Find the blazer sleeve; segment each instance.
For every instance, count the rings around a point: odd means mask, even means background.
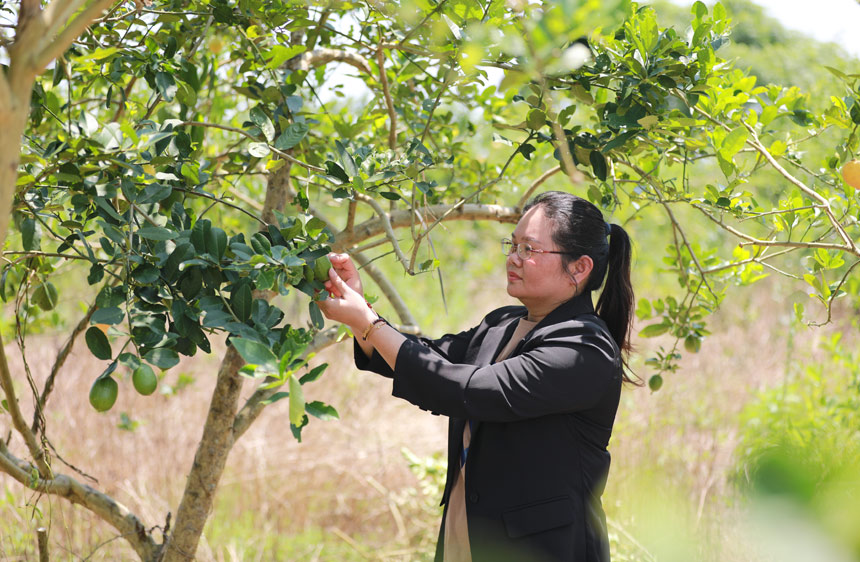
[[[458,363],[462,361],[477,328],[477,327],[455,334],[448,334],[438,339],[433,340],[408,334],[403,334],[408,339],[403,345],[409,344],[426,349],[431,353],[451,363]],[[354,337],[354,361],[357,368],[361,370],[371,371],[389,378],[394,377],[394,372],[378,352],[374,349],[372,356],[368,358]]]
[[[525,343],[520,353],[501,362],[481,367],[457,363],[430,348],[411,341],[404,342],[399,351],[395,365],[393,394],[434,413],[482,421],[507,422],[553,414],[586,410],[596,405],[611,387],[620,383],[621,369],[617,348],[609,335],[594,323],[573,320],[541,336],[537,335]]]

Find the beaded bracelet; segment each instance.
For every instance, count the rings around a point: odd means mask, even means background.
[[[379,326],[383,324],[389,324],[386,320],[380,316],[379,316],[369,325],[362,336],[362,340],[366,341],[370,334]]]

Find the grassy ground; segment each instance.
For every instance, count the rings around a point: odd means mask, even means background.
[[[233,449],[198,555],[200,560],[428,560],[431,556],[439,518],[438,496],[422,492],[433,481],[416,478],[402,452],[407,449],[423,460],[443,453],[446,422],[390,397],[390,381],[353,370],[348,348],[342,346],[322,354],[332,364],[323,379],[306,388],[307,400],[323,400],[336,406],[343,420],[334,422],[313,421],[298,444],[289,433],[285,400],[271,406]],[[667,378],[663,390],[626,389],[610,447],[614,460],[604,501],[608,513],[615,560],[694,560],[732,562],[773,559],[749,529],[746,505],[730,483],[741,408],[761,389],[781,381],[790,354],[788,308],[778,299],[787,292],[766,286],[743,294],[743,301],[728,302],[711,323],[714,332],[699,354],[685,357],[681,371]],[[141,516],[147,526],[165,525],[165,514],[176,509],[205,414],[219,354],[187,361],[170,372],[159,386],[170,395],[136,396],[128,380],[122,382],[118,404],[107,414],[96,414],[87,403],[88,387],[103,366],[80,349],[70,360],[52,396],[47,432],[65,461],[86,471],[102,488]],[[29,560],[35,557],[35,527],[49,525],[53,560],[131,560],[134,555],[114,530],[79,508],[28,492],[7,477],[0,475],[0,560]],[[28,355],[35,378],[41,382],[61,341],[45,336],[29,340]],[[478,291],[472,321],[492,306],[488,293]],[[818,333],[803,333],[803,348],[814,349]],[[7,352],[14,362],[20,354],[12,347]],[[23,450],[14,437],[11,449]],[[638,339],[639,346],[656,343]],[[55,462],[64,473],[72,470]]]

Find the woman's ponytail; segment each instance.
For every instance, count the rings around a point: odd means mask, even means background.
[[[630,277],[632,248],[630,238],[624,229],[616,224],[610,224],[609,251],[606,277],[603,289],[596,305],[596,313],[604,321],[622,353],[623,360],[626,367],[626,358],[631,350],[630,335],[633,316],[634,294]],[[634,382],[625,373],[624,377],[626,382]]]

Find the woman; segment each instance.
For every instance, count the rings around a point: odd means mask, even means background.
[[[449,417],[449,466],[443,501],[445,506],[435,560],[445,562],[519,560],[605,561],[609,559],[605,518],[600,501],[610,461],[607,447],[619,399],[629,341],[633,294],[630,282],[630,239],[619,225],[608,225],[595,205],[565,192],[546,192],[527,204],[510,240],[502,240],[506,261],[508,294],[523,303],[494,310],[474,329],[432,340],[402,334],[378,317],[364,300],[359,274],[346,254],[331,254],[332,267],[326,287],[332,296],[319,304],[328,318],[348,325],[355,336],[356,366],[393,378],[393,394],[426,410]],[[595,311],[591,295],[606,280]]]

